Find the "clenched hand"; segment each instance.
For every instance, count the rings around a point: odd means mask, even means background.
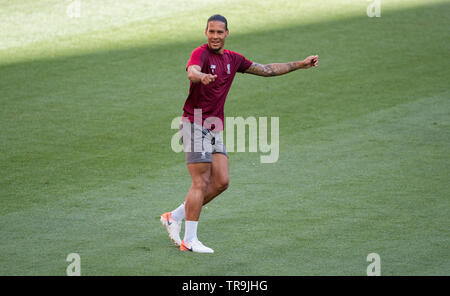
[[[315,56],[310,56],[303,60],[303,64],[304,64],[303,68],[306,69],[312,67],[317,67],[318,65],[319,60],[319,56],[317,55],[313,55]]]

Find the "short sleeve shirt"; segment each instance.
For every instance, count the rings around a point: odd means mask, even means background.
[[[241,54],[225,49],[222,55],[214,52],[209,49],[206,43],[193,51],[185,69],[192,65],[197,65],[201,67],[201,72],[218,76],[215,81],[207,85],[200,83],[190,83],[189,93],[183,109],[184,111],[183,117],[187,117],[189,121],[194,122],[194,109],[201,109],[202,115],[202,122],[209,117],[215,117],[220,119],[223,127],[224,117],[224,107],[227,95],[237,71],[243,73],[253,64]]]

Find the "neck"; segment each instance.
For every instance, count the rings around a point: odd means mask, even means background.
[[[215,50],[210,48],[208,43],[208,49],[212,52],[218,54],[223,54],[224,50],[224,47],[219,48],[221,49]]]

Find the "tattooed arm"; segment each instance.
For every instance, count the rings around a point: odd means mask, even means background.
[[[305,60],[293,62],[285,63],[275,63],[263,65],[262,64],[254,63],[245,71],[247,73],[266,77],[282,75],[299,69],[306,69],[312,67],[317,67],[318,63],[318,56],[308,56]]]

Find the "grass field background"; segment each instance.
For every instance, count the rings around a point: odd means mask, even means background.
[[[71,1],[0,1],[0,6],[0,275],[65,275],[68,264],[65,260],[69,253],[80,253],[82,275],[366,275],[368,253],[380,254],[382,275],[450,275],[450,89],[450,34],[450,1],[381,1],[381,18],[366,16],[367,0],[330,1],[221,1],[218,5],[207,1],[80,1],[80,18],[71,18],[65,13]],[[230,153],[230,188],[202,211],[198,238],[216,251],[211,255],[180,252],[169,240],[159,221],[160,214],[181,204],[191,183],[182,154],[171,151],[170,140],[176,131],[169,128],[173,118],[179,116],[189,88],[184,67],[192,50],[205,42],[204,29],[206,18],[218,12],[229,18],[230,35],[225,46],[258,63],[293,61],[317,53],[320,57],[319,67],[273,78],[238,74],[227,98],[225,116],[280,117],[280,158],[275,164],[260,164],[260,153]]]

